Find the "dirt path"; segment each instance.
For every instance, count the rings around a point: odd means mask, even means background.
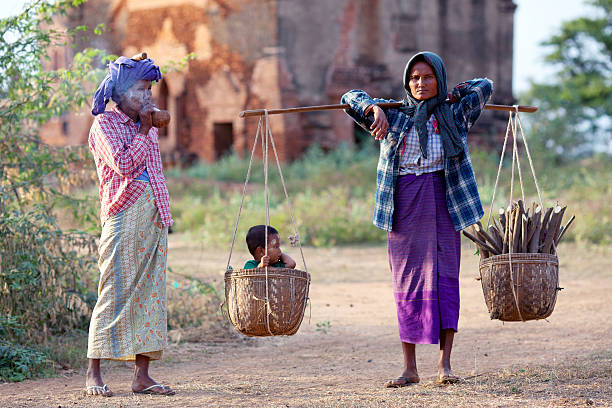
[[[466,246],[462,262],[460,331],[457,335],[453,355],[453,368],[462,376],[481,375],[467,380],[465,385],[438,387],[433,385],[438,352],[436,344],[417,347],[422,385],[393,390],[382,388],[384,381],[400,373],[402,361],[385,247],[370,248],[306,250],[312,276],[310,325],[307,316],[296,336],[213,343],[208,342],[171,345],[163,362],[155,364],[153,373],[161,381],[171,384],[179,392],[175,397],[164,398],[132,395],[129,391],[131,368],[117,364],[105,370],[105,379],[117,395],[109,399],[81,397],[83,374],[12,384],[0,384],[0,406],[39,406],[52,407],[99,406],[165,406],[188,407],[215,406],[426,406],[434,404],[445,406],[579,406],[592,403],[597,406],[612,405],[612,397],[604,392],[610,388],[611,376],[612,339],[609,320],[612,288],[612,263],[606,250],[590,250],[570,245],[561,248],[561,285],[565,288],[558,297],[556,309],[548,321],[506,324],[489,319],[479,282],[475,281],[477,260]],[[201,254],[176,236],[171,245],[171,264],[211,278],[226,255],[214,252]],[[525,383],[525,390],[514,391],[511,379],[533,367],[550,378],[541,380],[535,375]],[[587,378],[576,367],[587,366],[593,359],[604,362],[601,370]],[[573,384],[573,392],[564,381],[565,377],[585,380]],[[237,254],[235,259],[242,259],[245,254]]]

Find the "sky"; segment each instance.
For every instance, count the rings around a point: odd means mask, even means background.
[[[548,50],[539,44],[559,29],[561,22],[587,14],[589,10],[585,6],[585,0],[514,0],[518,7],[515,12],[514,61],[513,90],[516,97],[519,93],[528,89],[530,79],[542,82],[554,71],[543,64],[543,59]],[[20,12],[26,0],[2,0],[2,5],[0,9],[0,18]]]
[[[545,83],[547,76],[555,72],[543,63],[544,56],[548,53],[548,48],[541,46],[540,43],[556,33],[560,28],[561,22],[588,15],[589,11],[584,0],[514,0],[517,7],[515,12],[514,41],[514,53],[513,90],[516,97],[519,92],[528,90],[530,79]]]

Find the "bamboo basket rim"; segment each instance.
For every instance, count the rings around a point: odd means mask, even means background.
[[[484,265],[500,263],[509,263],[511,258],[513,264],[528,264],[543,263],[543,262],[555,265],[559,265],[558,257],[556,254],[542,253],[511,253],[513,254],[503,253],[505,254],[493,255],[479,261],[480,265]]]
[[[286,277],[293,274],[292,278],[310,281],[310,274],[309,272],[298,269],[274,267],[268,267],[268,272],[267,274],[268,278],[273,277]],[[227,269],[225,272],[225,279],[253,277],[265,277],[265,267],[252,268],[246,269],[242,268],[238,269]],[[286,272],[292,272],[291,274],[287,274]]]

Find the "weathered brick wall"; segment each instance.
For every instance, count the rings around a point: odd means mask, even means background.
[[[495,81],[495,103],[512,103],[512,46],[514,5],[512,0],[487,1],[483,0],[339,0],[332,2],[317,0],[306,2],[295,0],[279,1],[279,42],[284,50],[299,105],[338,103],[341,94],[350,89],[360,88],[377,97],[400,99],[405,96],[402,81],[404,67],[409,58],[420,50],[431,50],[442,56],[447,64],[449,89],[462,80],[485,76]],[[353,124],[342,115],[331,111],[318,114],[303,113],[307,140],[331,147],[343,141],[352,139]],[[494,145],[505,126],[505,113],[486,112],[474,130],[472,140],[475,144]]]
[[[319,104],[338,103],[341,95],[349,89],[360,88],[377,97],[401,99],[404,95],[402,77],[405,63],[418,50],[431,50],[441,55],[447,64],[449,88],[459,81],[485,75],[495,81],[494,103],[512,103],[512,47],[514,4],[512,0],[180,0],[170,2],[163,0],[90,0],[73,20],[95,25],[103,18],[111,28],[103,37],[95,37],[93,45],[118,54],[131,55],[144,50],[160,65],[179,60],[192,51],[196,56],[183,71],[166,73],[164,87],[154,86],[154,95],[165,108],[171,111],[173,119],[166,135],[160,141],[165,156],[172,162],[194,157],[213,162],[220,152],[214,134],[215,124],[232,128],[234,149],[241,153],[251,150],[257,124],[257,118],[238,119],[238,112],[245,109],[286,107]],[[344,142],[353,143],[355,125],[341,110],[270,117],[279,155],[284,160],[295,159],[313,142],[330,149]],[[493,146],[502,134],[506,122],[504,113],[486,112],[473,131],[472,143]],[[50,135],[57,134],[59,124],[48,126]],[[87,127],[82,118],[79,133]],[[81,136],[71,140],[87,140]]]

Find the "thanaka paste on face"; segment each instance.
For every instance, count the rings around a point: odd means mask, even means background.
[[[126,91],[125,96],[130,99],[134,102],[139,103],[142,107],[151,102],[150,97],[148,98],[148,94],[146,89],[142,90],[137,89],[139,85],[141,85],[140,81],[144,80],[139,80]]]

